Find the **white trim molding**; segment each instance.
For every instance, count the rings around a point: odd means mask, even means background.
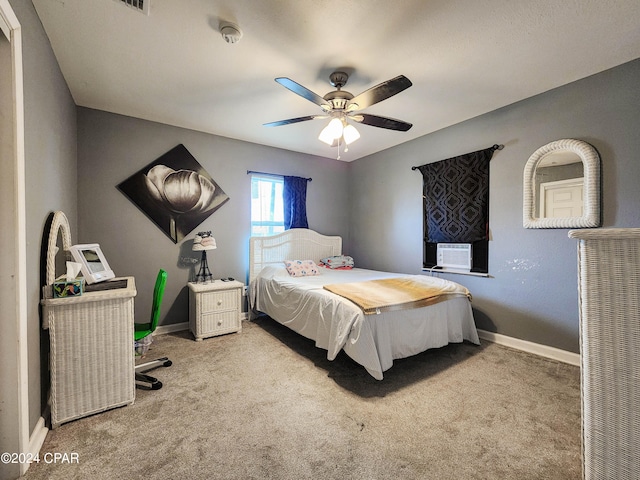
[[[156,330],[153,332],[153,336],[173,333],[190,329],[189,328],[189,322],[181,322],[183,323],[172,324],[164,326],[157,326]]]
[[[40,417],[34,429],[31,434],[29,441],[28,453],[35,457],[40,451],[45,440],[49,430],[46,426],[44,417]]]
[[[478,334],[481,339],[540,356],[565,363],[576,366],[580,366],[580,354],[544,345],[531,342],[500,334],[478,329]]]
[[[11,172],[14,178],[14,204],[4,207],[14,209],[14,222],[16,234],[14,250],[5,254],[15,255],[15,275],[14,284],[15,288],[16,316],[17,372],[17,384],[18,410],[16,414],[18,418],[18,453],[25,453],[30,449],[29,419],[27,325],[26,235],[26,198],[24,128],[24,109],[22,35],[21,26],[8,0],[0,0],[0,25],[2,32],[10,41],[11,55],[13,106],[12,118],[13,126],[13,155]],[[20,476],[28,470],[29,463],[20,463]]]
[[[189,330],[189,322],[183,322],[181,323],[171,324],[166,326],[162,325],[157,327],[153,334],[154,335],[161,335],[178,332],[182,331]],[[241,312],[241,320],[248,321],[248,316],[247,312]]]
[[[553,347],[535,343],[500,334],[478,329],[478,334],[481,339],[536,355],[565,363],[576,366],[580,366],[580,354],[571,352]],[[189,326],[188,322],[184,322],[165,326],[158,326],[153,335],[160,335],[182,331],[189,330]],[[247,312],[242,312],[242,320],[248,321],[248,316]]]

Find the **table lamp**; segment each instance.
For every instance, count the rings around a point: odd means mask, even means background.
[[[216,244],[215,240],[211,235],[211,231],[207,231],[205,232],[198,232],[194,239],[194,243],[192,249],[194,251],[200,251],[202,252],[200,268],[198,273],[196,276],[196,283],[207,283],[212,281],[212,275],[209,269],[207,259],[206,251],[216,249]]]

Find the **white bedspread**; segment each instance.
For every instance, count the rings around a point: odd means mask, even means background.
[[[449,343],[467,341],[480,344],[472,313],[471,303],[467,297],[455,297],[437,304],[422,308],[381,313],[377,315],[364,315],[361,309],[353,303],[322,288],[324,284],[354,282],[403,276],[428,284],[439,283],[454,283],[440,278],[417,275],[408,275],[360,269],[346,270],[322,270],[321,275],[302,277],[291,277],[283,266],[266,266],[250,285],[249,298],[251,309],[263,313],[300,334],[315,341],[316,346],[327,350],[327,358],[332,361],[341,349],[362,366],[376,379],[381,380],[384,372],[392,366],[394,359],[411,356],[431,348],[439,348]]]

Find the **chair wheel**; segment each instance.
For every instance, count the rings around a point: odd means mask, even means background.
[[[162,382],[158,381],[157,381],[151,384],[151,390],[157,390],[161,389],[163,385]]]
[[[163,363],[164,368],[165,367],[168,367],[172,365],[172,361],[168,360],[167,361]]]

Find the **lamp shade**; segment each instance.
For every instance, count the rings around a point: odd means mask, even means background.
[[[326,127],[329,129],[329,133],[334,137],[332,138],[338,138],[341,136],[343,128],[343,124],[340,118],[333,118]]]
[[[334,138],[328,129],[328,127],[325,127],[321,132],[318,138],[320,140],[328,145],[332,145],[334,141]]]
[[[197,251],[212,250],[217,248],[215,239],[211,235],[211,230],[206,232],[198,232],[194,239],[194,243],[191,251]]]
[[[346,144],[348,145],[360,138],[360,135],[356,128],[352,125],[348,124],[344,127],[343,133],[343,137]]]
[[[332,145],[333,141],[341,137],[342,135],[343,126],[342,121],[338,118],[333,118],[328,124],[321,132],[318,138],[325,143]]]

